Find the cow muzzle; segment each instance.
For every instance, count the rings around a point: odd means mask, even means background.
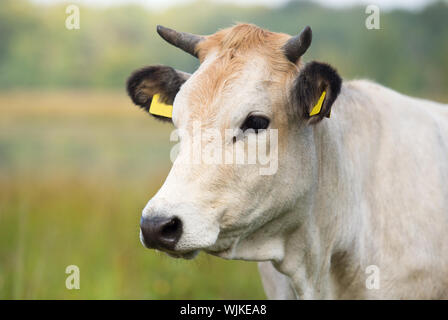
[[[168,218],[160,216],[154,216],[150,217],[142,217],[140,222],[141,238],[142,242],[147,248],[173,251],[181,236],[183,231],[182,222],[178,217],[170,217]]]

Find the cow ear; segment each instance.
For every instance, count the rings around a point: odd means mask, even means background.
[[[294,106],[301,118],[307,120],[308,124],[314,124],[320,121],[325,117],[330,117],[331,107],[339,94],[341,89],[342,80],[334,68],[327,64],[314,61],[305,65],[294,82],[292,95]]]
[[[168,66],[150,66],[139,69],[133,72],[127,80],[127,91],[132,101],[143,109],[148,113],[154,95],[159,94],[159,102],[169,105],[173,104],[176,95],[185,81],[190,77],[190,74],[178,71]],[[154,117],[164,121],[171,121],[171,118],[153,114]]]

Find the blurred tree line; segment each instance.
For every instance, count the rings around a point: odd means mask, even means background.
[[[368,78],[405,93],[445,101],[448,97],[448,5],[446,1],[436,2],[419,11],[381,11],[381,30],[368,30],[365,26],[365,6],[336,9],[325,8],[313,3],[301,1],[292,1],[281,7],[273,9],[260,6],[243,7],[227,4],[217,4],[202,0],[193,3],[180,5],[161,12],[153,12],[137,5],[103,8],[81,6],[81,30],[68,30],[65,26],[67,4],[50,5],[37,5],[24,0],[2,0],[0,7],[0,90],[20,87],[51,88],[123,88],[126,79],[132,70],[149,64],[166,64],[191,73],[198,65],[196,60],[164,42],[156,33],[156,25],[160,24],[180,30],[201,34],[209,34],[238,22],[250,22],[273,31],[297,34],[306,24],[313,28],[313,43],[304,60],[319,60],[328,62],[336,67],[345,79]]]

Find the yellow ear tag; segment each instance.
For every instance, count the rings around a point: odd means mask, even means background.
[[[316,104],[311,111],[309,115],[312,116],[316,115],[320,113],[322,107],[323,101],[326,95],[326,91],[323,91],[322,95],[321,96]]]
[[[152,100],[149,111],[152,114],[169,118],[172,118],[173,105],[168,105],[160,101],[160,96],[159,94],[155,94],[152,99]]]

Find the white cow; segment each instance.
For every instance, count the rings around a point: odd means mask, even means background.
[[[311,43],[311,30],[308,26],[296,37],[270,32],[252,25],[240,24],[208,36],[200,36],[179,32],[159,26],[157,31],[165,40],[199,58],[201,65],[192,76],[165,66],[152,66],[135,71],[128,80],[128,93],[134,102],[147,110],[156,92],[167,105],[173,103],[172,123],[180,132],[179,153],[164,184],[143,210],[140,236],[145,246],[162,250],[175,257],[193,258],[199,250],[224,258],[258,261],[266,294],[271,299],[307,299],[448,298],[448,106],[403,95],[374,83],[362,80],[343,82],[331,66],[318,62],[302,63],[301,58]],[[278,130],[278,141],[269,141],[267,146],[278,153],[278,167],[275,174],[260,175],[260,164],[206,164],[187,161],[193,130],[193,122],[199,122],[202,129],[234,129],[237,134],[221,139],[209,138],[204,142],[206,147],[228,149],[243,145],[257,135],[266,138],[270,130]],[[316,114],[311,111],[322,96],[323,104]]]

